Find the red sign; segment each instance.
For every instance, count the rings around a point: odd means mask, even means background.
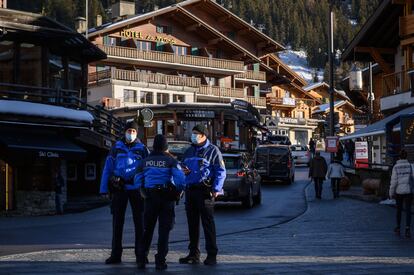
[[[367,168],[370,166],[366,163],[368,163],[368,142],[364,141],[362,142],[355,142],[355,167],[358,168]]]

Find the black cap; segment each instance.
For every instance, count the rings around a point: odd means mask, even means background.
[[[208,136],[208,131],[206,127],[202,124],[197,124],[199,125],[193,126],[195,127],[191,130],[196,131],[200,133],[206,135],[204,136]]]
[[[153,151],[156,152],[164,152],[168,150],[168,143],[166,139],[163,135],[159,134],[155,136],[153,144]]]
[[[126,123],[125,127],[125,131],[129,129],[135,129],[137,132],[139,127],[138,124],[134,121],[130,121]]]

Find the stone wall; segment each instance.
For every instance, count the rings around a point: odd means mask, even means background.
[[[55,192],[28,191],[16,191],[16,210],[20,213],[24,215],[38,215],[55,214]]]

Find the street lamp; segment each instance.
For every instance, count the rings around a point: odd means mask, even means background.
[[[333,39],[334,20],[333,5],[332,0],[330,4],[329,15],[329,30],[328,34],[329,40],[328,44],[328,49],[329,71],[330,69],[329,76],[329,90],[330,112],[330,119],[329,123],[330,127],[330,136],[335,136],[335,132],[334,125],[335,121],[334,114],[334,37]],[[331,162],[333,162],[334,158],[334,153],[331,153]]]

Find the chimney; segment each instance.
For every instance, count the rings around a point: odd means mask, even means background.
[[[75,20],[75,28],[78,33],[85,33],[86,31],[87,26],[86,25],[86,18],[82,17],[77,17]]]
[[[98,14],[97,16],[96,14],[96,27],[98,27],[102,25],[102,16]]]
[[[122,0],[117,0],[112,6],[112,19],[120,18],[121,17],[127,17],[131,15],[135,15],[135,2],[133,2]]]
[[[0,8],[7,8],[7,0],[0,0]]]

